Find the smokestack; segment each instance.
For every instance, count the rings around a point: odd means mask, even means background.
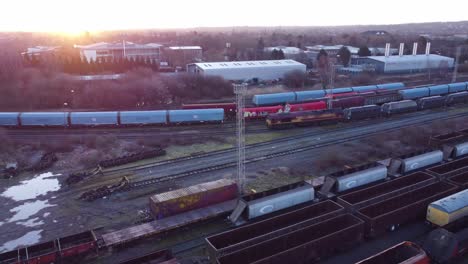
[[[431,44],[430,42],[427,42],[426,47],[425,54],[428,55],[430,54],[430,50]]]
[[[386,43],[385,50],[385,57],[389,57],[390,51],[390,43]]]
[[[417,53],[418,43],[414,42],[416,43],[413,43],[413,50],[412,55],[417,55]]]
[[[404,43],[400,43],[399,51],[399,55],[400,57],[403,56],[404,50]]]

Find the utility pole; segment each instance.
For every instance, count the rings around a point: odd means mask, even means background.
[[[456,56],[455,60],[454,71],[452,77],[452,83],[455,83],[457,78],[458,69],[459,59],[461,51],[461,46],[458,46],[456,50]]]
[[[243,111],[244,107],[244,98],[246,90],[246,84],[234,84],[234,92],[236,96],[237,114],[236,123],[237,123],[236,127],[237,139],[237,176],[236,180],[238,185],[238,191],[240,196],[244,194],[245,180],[245,130],[244,115]]]
[[[329,83],[330,87],[329,88],[331,92],[331,96],[328,101],[328,107],[329,109],[333,109],[332,103],[333,97],[333,92],[335,76],[335,66],[331,61],[329,65],[330,73],[330,78]]]

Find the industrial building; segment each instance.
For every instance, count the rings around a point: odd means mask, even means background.
[[[132,42],[124,41],[123,42],[111,43],[102,42],[88,45],[75,45],[74,47],[80,50],[80,55],[82,59],[86,58],[86,60],[90,61],[111,60],[125,58],[130,59],[145,58],[153,59],[160,62],[160,58],[162,45],[154,43],[144,44],[137,44]]]
[[[283,52],[285,59],[295,59],[299,57],[304,51],[301,49],[296,47],[280,46],[276,46],[274,47],[266,47],[264,48],[264,52],[270,53],[274,51],[275,50],[279,51],[280,50]]]
[[[187,65],[187,72],[204,75],[216,76],[220,76],[228,80],[244,81],[251,80],[272,80],[284,78],[285,74],[291,71],[298,70],[305,73],[306,71],[306,65],[293,60],[269,60],[265,61],[243,61],[221,62],[209,62],[195,63]]]
[[[164,58],[171,66],[176,67],[181,67],[186,65],[190,63],[198,62],[202,61],[203,53],[202,47],[198,46],[171,46],[164,49]]]
[[[429,70],[447,70],[453,68],[455,59],[448,57],[432,54],[424,55],[413,55],[391,56],[374,56],[354,58],[351,59],[351,64],[374,68],[376,73],[384,73],[388,74],[399,73],[410,73],[425,72]]]

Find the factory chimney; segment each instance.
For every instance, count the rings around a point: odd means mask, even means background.
[[[390,53],[390,43],[386,43],[385,50],[385,57],[389,57]]]
[[[417,53],[418,43],[416,42],[414,43],[413,44],[413,50],[412,55],[417,55]]]
[[[400,43],[399,51],[399,55],[400,57],[403,56],[404,50],[404,46],[405,44],[404,43]]]
[[[430,50],[431,44],[430,42],[427,42],[426,46],[425,55],[429,56],[428,55],[430,54]]]

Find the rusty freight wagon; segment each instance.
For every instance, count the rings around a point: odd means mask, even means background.
[[[342,195],[337,198],[338,203],[348,208],[357,209],[376,203],[395,196],[401,194],[429,185],[437,181],[436,178],[426,173],[419,172],[398,178],[363,189]]]
[[[257,222],[250,224],[206,238],[207,246],[212,260],[233,252],[285,234],[320,222],[326,220],[344,213],[343,207],[330,200],[312,204],[302,208]]]
[[[127,261],[119,262],[119,264],[141,264],[145,263],[152,264],[180,264],[177,260],[173,255],[172,251],[169,249],[163,249],[165,250],[160,250],[146,255],[126,260]]]
[[[439,175],[439,176],[444,178],[452,176],[468,170],[468,157],[456,160],[437,166],[433,167],[429,169],[428,170]]]
[[[215,180],[217,181],[208,182],[188,187],[154,195],[149,198],[150,208],[152,214],[155,219],[159,219],[170,216],[193,210],[224,202],[235,199],[237,196],[237,186],[234,181],[225,179]]]
[[[362,220],[350,214],[345,214],[295,231],[254,245],[249,247],[224,256],[218,259],[218,264],[282,264],[286,263],[303,264],[313,263],[338,251],[349,249],[362,241],[364,229],[364,224]]]
[[[449,182],[457,185],[463,188],[467,188],[468,186],[468,172],[464,172],[450,177],[448,179]]]
[[[438,182],[394,197],[366,207],[362,208],[355,213],[365,221],[366,229],[366,236],[373,237],[388,230],[393,230],[401,224],[403,224],[415,219],[424,219],[426,212],[427,206],[432,202],[456,192],[458,186],[443,182]]]
[[[422,248],[416,244],[411,242],[406,241],[396,245],[377,254],[361,261],[360,261],[355,264],[380,264],[384,263],[389,264],[403,264],[401,263],[410,264],[431,264],[430,259]]]

